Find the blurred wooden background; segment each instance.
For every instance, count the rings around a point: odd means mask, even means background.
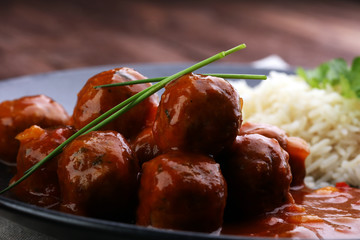
[[[160,62],[177,62],[198,61],[217,52],[230,48],[237,44],[245,42],[248,48],[240,53],[229,56],[223,61],[245,63],[265,57],[271,54],[276,54],[292,65],[299,66],[312,67],[332,58],[341,57],[349,61],[360,53],[360,1],[337,1],[333,0],[323,1],[308,0],[298,1],[235,1],[225,0],[211,1],[199,0],[195,1],[147,0],[107,0],[99,1],[79,0],[67,1],[55,0],[51,1],[43,0],[36,1],[28,0],[1,0],[0,7],[0,79],[24,75],[65,69],[108,64]]]

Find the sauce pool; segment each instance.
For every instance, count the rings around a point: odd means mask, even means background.
[[[312,190],[304,187],[291,191],[297,205],[286,205],[271,212],[251,220],[247,219],[242,222],[230,223],[225,223],[221,232],[223,234],[262,237],[279,237],[290,238],[319,239],[360,238],[360,189],[353,188],[340,184],[335,187],[327,187],[316,190]]]

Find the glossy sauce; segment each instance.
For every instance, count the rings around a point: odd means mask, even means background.
[[[67,146],[59,157],[57,171],[61,193],[61,211],[78,215],[92,217],[123,221],[128,221],[133,218],[136,202],[138,166],[132,156],[132,152],[127,142],[122,135],[114,131],[94,131],[77,138]]]
[[[16,138],[21,143],[17,157],[17,174],[11,179],[10,183],[15,182],[23,176],[25,171],[43,159],[59,145],[62,143],[73,134],[75,133],[74,129],[68,126],[44,129],[38,126],[34,125],[16,136]],[[41,166],[39,170],[35,172],[16,187],[11,190],[11,191],[17,199],[33,204],[44,207],[56,209],[59,203],[60,197],[60,193],[58,180],[56,172],[57,170],[57,156],[53,160],[48,162]]]
[[[231,144],[235,138],[242,121],[240,102],[240,97],[230,83],[220,78],[195,74],[186,74],[166,86],[159,105],[153,128],[153,132],[154,138],[161,152],[166,152],[176,150],[214,155],[218,154],[226,146]]]
[[[15,138],[15,136],[33,125],[37,125],[44,128],[65,125],[69,122],[69,117],[64,108],[53,100],[45,95],[37,95],[33,96],[29,96],[9,101],[0,102],[0,159],[4,160],[4,162],[10,164],[15,163],[17,154],[19,147],[19,143]]]
[[[153,128],[149,127],[143,130],[135,139],[132,143],[131,145],[134,155],[138,162],[140,167],[144,162],[145,162],[150,160],[154,158],[159,155],[160,155],[160,151],[159,148],[155,142],[153,135],[152,129]]]
[[[119,87],[102,88],[96,89],[93,87],[100,85],[124,82],[143,79],[145,78],[144,76],[132,69],[128,68],[116,68],[98,74],[90,78],[78,94],[78,98],[73,113],[73,121],[76,129],[80,129],[107,111],[130,97],[151,86],[151,84],[138,84]],[[104,126],[101,130],[114,130],[119,132],[127,139],[135,138],[146,126],[150,126],[154,120],[158,103],[158,99],[157,95],[152,95],[124,114],[120,117]]]
[[[289,162],[291,169],[292,173],[292,177],[291,186],[299,186],[303,184],[303,180],[306,174],[305,167],[305,160],[310,153],[310,148],[308,144],[302,139],[297,137],[289,137],[284,130],[272,125],[261,123],[255,123],[245,122],[241,127],[239,131],[239,135],[254,134],[259,134],[267,137],[276,139],[280,145],[289,155]]]
[[[241,135],[237,136],[231,147],[223,156],[218,158],[222,168],[222,172],[228,184],[228,195],[225,213],[226,217],[232,219],[246,218],[270,211],[287,203],[294,202],[289,192],[292,176],[290,167],[288,163],[289,156],[287,152],[283,150],[275,139],[268,138],[259,134],[249,134],[247,135]]]
[[[178,230],[206,232],[217,232],[222,228],[221,234],[245,236],[300,238],[304,239],[325,238],[358,238],[360,234],[360,190],[351,188],[345,184],[311,191],[302,185],[305,174],[305,160],[309,153],[308,146],[302,139],[287,136],[286,132],[276,127],[263,124],[242,123],[242,100],[230,83],[218,78],[194,74],[187,74],[167,85],[158,108],[157,97],[152,96],[101,130],[80,136],[65,147],[56,161],[50,162],[15,189],[18,199],[45,207],[59,206],[60,211],[83,216],[128,222],[135,222],[139,225]],[[79,129],[109,109],[151,85],[131,85],[119,88],[94,89],[93,86],[145,78],[140,73],[128,68],[117,68],[96,75],[89,79],[78,95],[78,100],[72,118],[72,124]],[[33,124],[60,125],[68,122],[69,116],[51,100],[40,95],[29,102],[29,98],[0,104],[0,153],[6,156],[15,155],[19,145],[10,146],[13,137]],[[70,136],[59,132],[46,132],[42,129],[33,127],[18,135],[22,143],[18,157],[18,179],[22,173]],[[138,164],[143,166],[140,177]]]
[[[306,188],[302,188],[291,191],[297,205],[286,205],[257,218],[251,220],[247,219],[244,222],[230,223],[223,224],[222,234],[226,234],[246,236],[269,237],[301,238],[308,239],[320,239],[359,238],[360,234],[360,189],[351,188],[347,186],[341,186],[337,187],[328,187],[315,190],[311,190]]]
[[[143,168],[139,192],[139,205],[137,211],[137,224],[139,225],[170,229],[194,231],[211,232],[218,230],[221,226],[223,221],[223,212],[226,204],[227,186],[225,180],[221,174],[220,167],[212,158],[199,154],[177,152],[173,151],[159,156],[143,164]]]

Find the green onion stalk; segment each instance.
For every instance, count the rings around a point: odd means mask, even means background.
[[[23,181],[27,178],[44,164],[48,161],[55,157],[62,152],[63,148],[76,138],[81,135],[97,130],[101,128],[121,115],[128,111],[136,105],[161,89],[167,84],[172,81],[184,75],[195,71],[211,63],[223,58],[228,55],[238,51],[247,47],[244,43],[239,45],[226,51],[224,51],[214,55],[183,70],[170,76],[164,78],[157,83],[138,93],[127,99],[111,109],[106,112],[82,128],[53,150],[53,151],[40,161],[24,172],[24,175],[19,179],[1,191],[0,192],[1,195],[11,189]]]

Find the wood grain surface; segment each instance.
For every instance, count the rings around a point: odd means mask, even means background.
[[[173,1],[169,0],[145,1],[130,1],[116,0],[90,1],[83,0],[61,1],[2,0],[0,4],[0,79],[30,74],[95,65],[135,63],[160,62],[179,62],[196,61],[244,42],[248,45],[247,49],[228,57],[222,61],[245,63],[265,57],[271,54],[277,54],[293,66],[312,67],[332,58],[341,57],[349,61],[360,54],[360,1],[313,1],[231,1],[227,0],[211,1]]]

